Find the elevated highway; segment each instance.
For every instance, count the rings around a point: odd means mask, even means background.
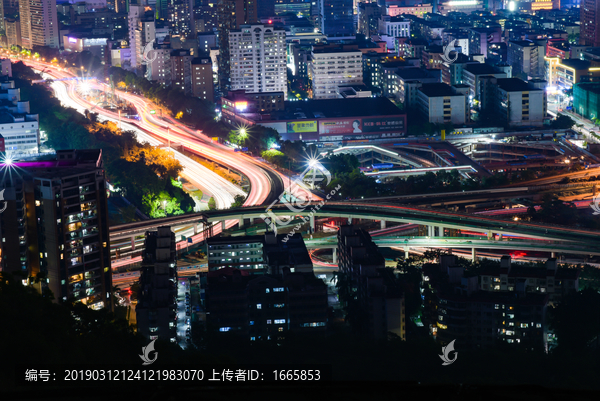
[[[266,212],[262,207],[248,207],[237,209],[209,211],[204,213],[208,222],[219,222],[234,219],[239,220],[267,217],[275,222],[281,221],[280,216],[303,216],[310,222],[313,229],[315,217],[341,217],[349,219],[355,218],[417,224],[427,226],[432,233],[434,228],[445,228],[485,232],[490,239],[494,233],[512,235],[527,238],[545,240],[554,240],[596,244],[600,235],[600,231],[582,229],[546,224],[517,222],[478,215],[395,205],[367,204],[356,202],[329,202],[324,204],[317,210],[308,208],[302,212],[293,214],[285,205],[275,205]]]

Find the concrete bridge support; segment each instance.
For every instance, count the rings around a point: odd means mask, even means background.
[[[254,224],[254,218],[252,217],[250,218],[249,219],[249,224],[252,225]]]
[[[333,248],[333,263],[336,264],[337,262],[337,248]]]
[[[244,219],[245,218],[241,217],[239,219],[239,226],[238,226],[240,229],[244,227]]]
[[[385,229],[386,227],[386,222],[385,220],[381,220],[380,223],[380,227],[381,229]]]
[[[444,237],[444,228],[441,226],[439,226],[438,229],[439,233],[438,236],[440,237]]]
[[[134,251],[135,249],[135,236],[132,236],[131,239],[131,250]]]
[[[225,231],[226,229],[226,220],[222,220],[221,223],[221,227],[222,231]]]
[[[489,231],[488,230],[487,235],[488,240],[493,240],[494,236],[495,235],[491,232],[493,231]]]
[[[310,224],[311,232],[314,233],[315,231],[315,219],[314,215],[312,215],[308,218],[310,219]]]
[[[405,260],[409,258],[409,248],[410,247],[406,246],[404,248],[405,257],[404,255]]]
[[[472,248],[472,260],[473,262],[477,261],[477,252],[476,248]]]

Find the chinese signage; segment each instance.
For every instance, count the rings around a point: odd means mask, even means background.
[[[317,121],[296,121],[292,122],[287,122],[287,133],[302,133],[317,132]]]
[[[355,118],[324,121],[319,121],[319,134],[322,135],[359,134],[372,132],[395,131],[404,131],[405,127],[405,121],[403,116],[397,116],[399,117],[376,118]]]
[[[404,122],[404,117],[392,117],[390,118],[367,118],[363,119],[363,132],[369,132],[388,131],[395,130],[404,131],[405,127]]]

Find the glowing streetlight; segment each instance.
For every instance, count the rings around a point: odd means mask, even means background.
[[[239,134],[241,138],[246,138],[247,136],[247,130],[244,128],[242,128],[239,130]]]

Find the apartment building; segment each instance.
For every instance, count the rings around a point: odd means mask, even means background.
[[[198,57],[191,60],[192,77],[192,93],[194,97],[197,97],[205,100],[214,101],[213,65],[210,57]]]
[[[372,240],[368,232],[362,229],[357,229],[351,225],[344,225],[339,228],[337,254],[339,271],[348,277],[350,290],[355,293],[361,309],[365,313],[366,319],[360,322],[362,333],[374,339],[388,339],[388,333],[392,333],[405,340],[405,329],[404,296],[395,284],[394,279],[385,274],[385,260]]]
[[[138,332],[150,340],[158,339],[176,342],[177,320],[177,288],[178,282],[177,277],[175,235],[169,226],[157,227],[157,231],[148,231],[145,235],[145,242],[140,279],[140,291],[136,308],[136,315]]]
[[[110,247],[108,227],[108,213],[106,201],[106,181],[104,173],[101,150],[62,150],[52,157],[45,156],[25,161],[13,160],[11,168],[18,168],[21,174],[7,174],[1,184],[7,209],[0,215],[0,265],[3,271],[24,273],[27,278],[23,280],[23,285],[31,285],[43,294],[52,293],[56,302],[63,302],[71,299],[85,304],[94,309],[107,308],[112,309],[112,274],[110,266]],[[45,278],[35,283],[40,272]]]
[[[241,25],[240,29],[230,30],[229,35],[231,90],[243,89],[249,92],[284,92],[287,99],[287,80],[286,53],[287,49],[285,40],[286,34],[284,29],[274,27],[270,25],[258,24],[254,25]]]

